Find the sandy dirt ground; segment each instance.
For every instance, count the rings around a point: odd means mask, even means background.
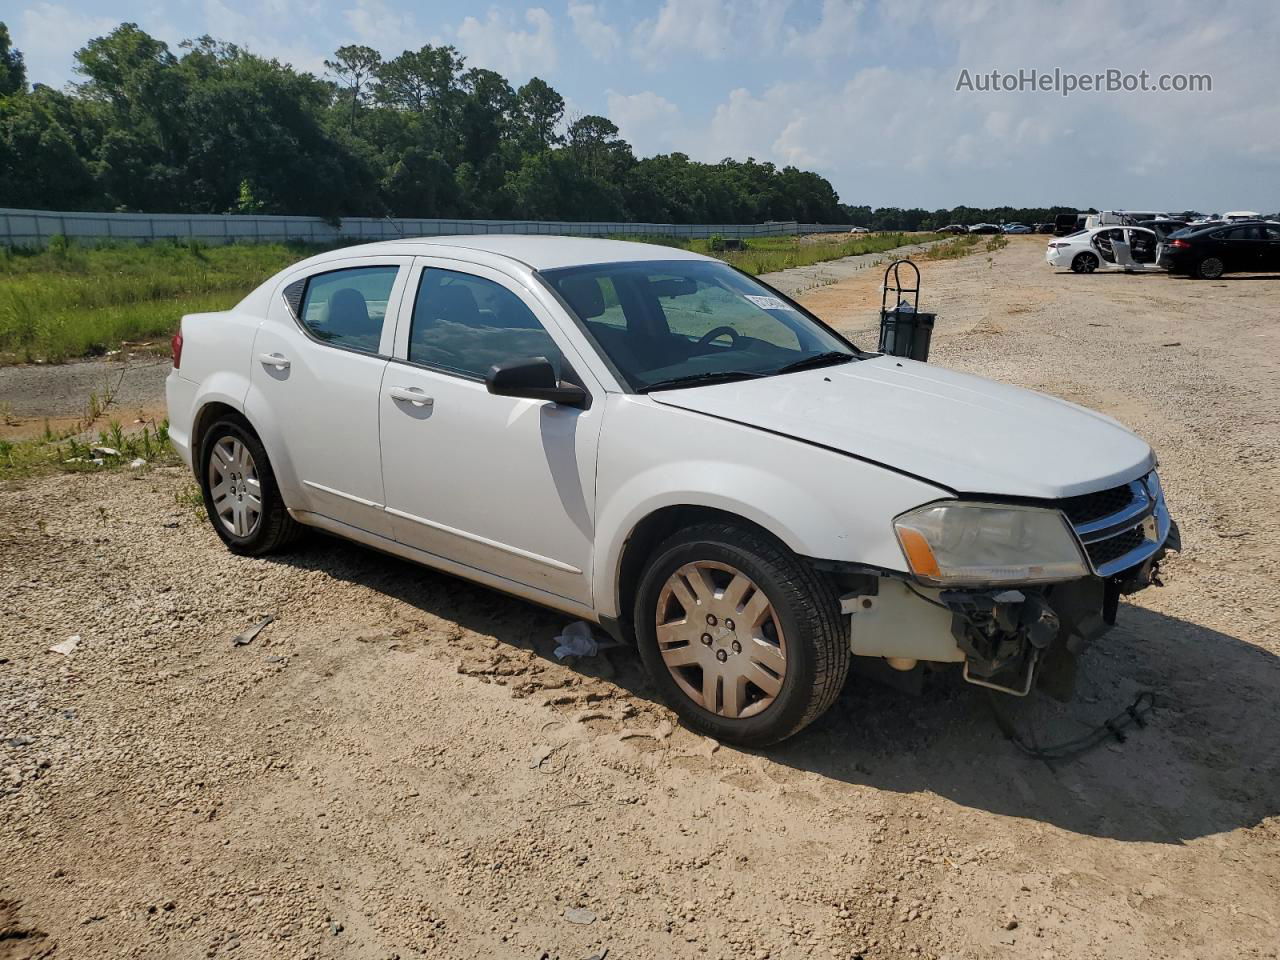
[[[1026,757],[1000,734],[980,689],[942,681],[914,697],[852,677],[837,707],[802,735],[769,751],[740,751],[690,734],[656,701],[629,649],[562,665],[550,653],[565,619],[466,583],[322,537],[279,559],[232,558],[186,499],[192,482],[177,468],[55,476],[0,489],[0,957],[489,958],[757,958],[1275,958],[1280,940],[1280,570],[1280,328],[1280,277],[1199,282],[1150,276],[1052,274],[1042,261],[1042,238],[1016,238],[1004,251],[924,266],[923,306],[940,314],[932,361],[1060,395],[1114,414],[1152,441],[1187,549],[1165,566],[1167,584],[1122,605],[1120,625],[1086,655],[1078,700],[1005,702],[1013,723],[1042,744],[1073,737],[1151,689],[1159,702],[1146,727],[1072,761],[1052,765]],[[874,269],[805,295],[820,314],[872,346],[880,276]],[[268,613],[277,618],[246,646],[231,638]],[[80,644],[69,656],[47,650],[75,634]]]

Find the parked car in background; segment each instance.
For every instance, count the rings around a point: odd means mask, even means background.
[[[871,232],[866,226],[852,226],[849,232],[851,234],[866,234]]]
[[[999,234],[1003,232],[1000,225],[988,223],[980,223],[972,225],[968,228],[968,232],[972,234]]]
[[[1054,222],[1042,222],[1035,224],[1034,228],[1036,233],[1045,234],[1054,234],[1056,226]]]
[[[1181,231],[1174,235],[1162,246],[1161,263],[1170,273],[1206,279],[1216,279],[1225,273],[1240,272],[1252,273],[1280,271],[1280,224],[1261,220],[1228,222],[1219,225]]]
[[[1005,234],[1029,234],[1033,232],[1032,227],[1019,223],[1013,223],[1009,224],[1005,224],[1002,229]]]
[[[969,232],[969,228],[967,226],[960,224],[950,224],[940,228],[939,232],[955,234],[964,234]]]
[[[1067,269],[1077,273],[1092,273],[1098,270],[1117,270],[1129,272],[1148,272],[1163,269],[1159,262],[1161,243],[1155,232],[1147,228],[1110,226],[1091,229],[1049,242],[1046,249],[1046,262],[1058,269]]]
[[[1135,225],[1143,221],[1161,219],[1169,219],[1167,214],[1162,212],[1115,210],[1108,210],[1087,216],[1085,227],[1087,229],[1111,225],[1116,226]]]
[[[1174,232],[1184,228],[1188,225],[1186,221],[1169,218],[1142,221],[1136,225],[1151,230],[1163,241]]]
[[[1064,213],[1056,216],[1053,233],[1058,236],[1066,236],[1084,230],[1089,214],[1081,213]]]
[[[305,525],[525,598],[635,642],[655,689],[693,729],[719,740],[759,746],[788,737],[821,716],[840,695],[854,655],[903,672],[951,664],[969,682],[1021,697],[1039,683],[1061,697],[1070,694],[1076,656],[1115,622],[1119,598],[1153,583],[1161,557],[1179,543],[1147,443],[1111,419],[1039,393],[910,360],[861,351],[790,298],[717,260],[657,245],[569,237],[492,235],[399,240],[333,250],[286,267],[228,311],[183,317],[166,386],[171,439],[196,476],[212,528],[233,553],[257,556],[285,547]]]
[[[1260,213],[1255,211],[1229,211],[1223,214],[1223,219],[1227,221],[1256,220],[1262,219]]]

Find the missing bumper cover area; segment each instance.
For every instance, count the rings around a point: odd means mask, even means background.
[[[1042,595],[1015,590],[981,592],[943,591],[938,597],[952,612],[951,632],[957,644],[966,655],[964,676],[967,681],[1022,697],[1030,691],[1041,655],[1061,632],[1060,617]]]

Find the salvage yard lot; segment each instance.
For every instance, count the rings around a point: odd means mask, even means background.
[[[1070,739],[1151,689],[1159,702],[1148,726],[1073,761],[1047,766],[1002,739],[980,689],[940,682],[915,698],[853,678],[836,708],[798,738],[763,752],[740,751],[691,735],[652,696],[633,653],[619,649],[566,666],[550,654],[565,619],[480,588],[322,537],[289,556],[251,561],[229,555],[190,503],[191,479],[177,467],[52,476],[9,483],[0,494],[0,958],[50,956],[453,957],[579,960],[606,948],[613,958],[1275,957],[1280,938],[1280,604],[1280,460],[1280,276],[1200,282],[1149,276],[1051,274],[1043,263],[1043,238],[1012,238],[1007,248],[925,264],[921,307],[939,313],[932,362],[1054,393],[1120,418],[1153,443],[1186,549],[1165,566],[1166,585],[1123,605],[1120,625],[1085,657],[1077,702],[1003,701],[1005,713],[1042,744]],[[872,269],[802,296],[820,316],[872,347],[880,271]],[[268,613],[277,619],[245,647],[230,638]],[[81,643],[68,657],[47,650],[74,634]]]

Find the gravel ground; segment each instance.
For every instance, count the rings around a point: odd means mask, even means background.
[[[136,419],[151,419],[164,415],[164,380],[172,366],[169,357],[138,353],[125,359],[116,358],[82,361],[59,365],[25,365],[0,367],[0,438],[21,437],[39,433],[47,422],[55,428],[84,419],[91,394],[111,402],[103,420],[118,419],[127,424]]]
[[[177,468],[48,477],[0,493],[0,957],[496,958],[580,960],[606,948],[614,958],[1274,958],[1280,939],[1280,729],[1277,590],[1280,405],[1275,280],[1177,281],[1162,276],[1053,275],[1042,262],[1042,240],[1029,237],[993,255],[925,265],[923,306],[940,313],[933,360],[1074,399],[1122,418],[1154,443],[1187,550],[1166,565],[1167,584],[1123,605],[1120,626],[1087,655],[1077,702],[1005,702],[1011,720],[1044,744],[1077,735],[1150,689],[1160,701],[1146,728],[1070,762],[1051,765],[1026,758],[998,733],[981,690],[948,681],[914,697],[853,678],[835,709],[801,736],[767,752],[738,751],[688,733],[654,700],[632,652],[620,649],[566,666],[550,655],[563,619],[498,594],[319,536],[291,555],[262,561],[230,557],[183,496],[191,481]],[[880,276],[869,270],[805,297],[823,316],[871,343]],[[268,613],[277,618],[245,647],[230,638]],[[47,649],[75,634],[81,642],[69,656]]]

